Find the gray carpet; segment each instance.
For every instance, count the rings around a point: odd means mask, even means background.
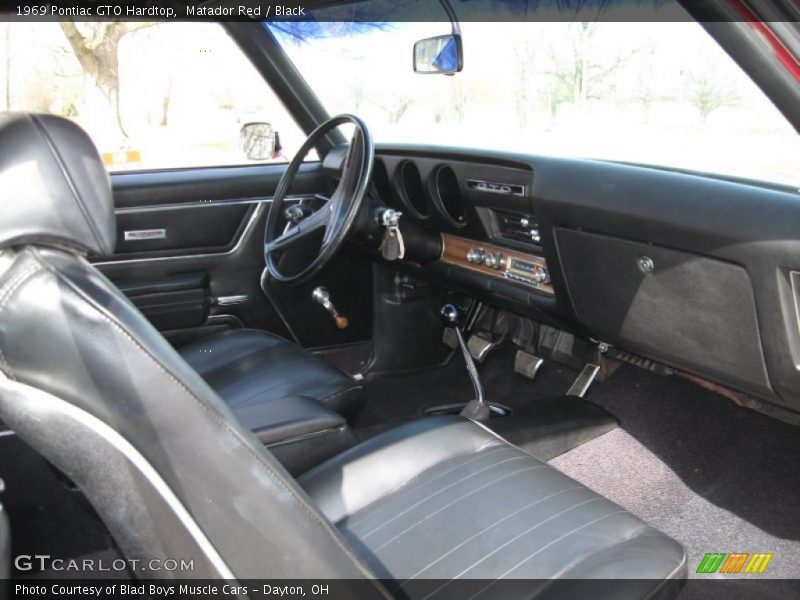
[[[743,409],[724,398],[676,377],[662,377],[625,365],[606,383],[596,384],[587,397],[615,414],[621,427],[551,460],[551,464],[627,509],[682,543],[689,554],[690,578],[738,578],[764,582],[760,586],[726,591],[725,597],[800,597],[798,582],[767,582],[778,577],[800,579],[800,429]],[[774,557],[763,575],[699,575],[694,572],[706,552],[773,552]],[[682,597],[708,597],[708,591],[690,583]]]

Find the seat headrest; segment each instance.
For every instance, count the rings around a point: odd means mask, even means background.
[[[113,200],[109,177],[96,148],[88,136],[79,126],[64,118],[48,115],[3,112],[0,116],[0,247],[28,244],[57,244],[101,255],[112,255],[116,240],[116,227]]]

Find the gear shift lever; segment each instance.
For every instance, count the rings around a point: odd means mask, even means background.
[[[475,398],[466,404],[460,415],[478,421],[483,421],[488,419],[490,415],[490,409],[485,399],[484,392],[477,369],[464,340],[462,330],[465,320],[465,316],[462,308],[454,304],[445,304],[440,311],[440,318],[443,326],[454,328],[458,343],[464,358],[469,375],[475,391]]]

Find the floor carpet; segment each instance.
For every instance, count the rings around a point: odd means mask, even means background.
[[[607,409],[619,420],[620,427],[552,460],[551,464],[680,541],[688,550],[690,576],[696,579],[710,577],[694,573],[706,552],[772,552],[774,556],[763,576],[749,576],[751,582],[760,577],[761,587],[742,587],[738,596],[735,589],[727,589],[725,597],[800,597],[798,582],[768,582],[773,578],[800,578],[800,429],[739,407],[722,397],[675,376],[664,377],[625,365],[608,381],[593,387],[587,398]],[[682,597],[708,597],[708,589],[690,582]]]

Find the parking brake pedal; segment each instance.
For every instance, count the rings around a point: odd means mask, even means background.
[[[479,363],[483,363],[490,351],[496,347],[496,343],[483,337],[479,334],[473,334],[468,340],[467,347],[472,358]]]
[[[583,368],[567,392],[567,395],[583,398],[598,374],[600,368],[598,365],[591,363],[587,363]]]
[[[530,379],[534,380],[539,370],[543,363],[543,359],[535,355],[529,353],[522,350],[518,350],[515,356],[514,365],[514,371],[518,374]]]

